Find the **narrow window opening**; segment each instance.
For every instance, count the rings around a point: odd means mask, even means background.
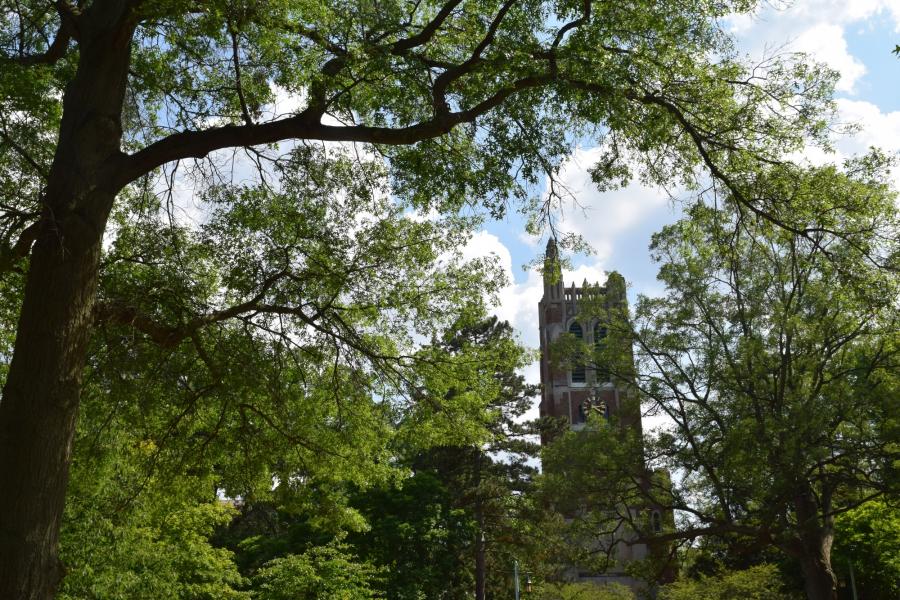
[[[599,322],[594,325],[593,332],[593,339],[595,351],[599,352],[603,347],[605,339],[607,336],[607,328],[603,326]],[[608,368],[604,365],[598,365],[596,372],[596,377],[598,382],[607,382],[611,381],[611,376]]]
[[[586,369],[584,365],[577,365],[573,367],[571,374],[571,379],[572,383],[586,383]],[[584,337],[583,330],[580,324],[574,321],[569,327],[569,333],[581,341]]]

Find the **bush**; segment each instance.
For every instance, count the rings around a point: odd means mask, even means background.
[[[678,581],[661,587],[658,596],[658,600],[733,600],[739,598],[743,600],[790,600],[795,597],[783,590],[783,583],[775,566],[770,564],[763,564],[739,571],[727,571],[715,576],[705,577],[698,579]]]
[[[570,583],[566,584],[546,584],[539,586],[534,595],[534,600],[634,600],[635,596],[631,590],[624,585],[613,583],[600,585],[591,583]]]

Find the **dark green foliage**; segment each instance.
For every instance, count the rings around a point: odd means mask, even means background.
[[[472,543],[477,527],[470,511],[456,505],[456,493],[434,472],[423,470],[389,488],[372,490],[357,496],[354,504],[371,525],[369,530],[351,535],[348,539],[361,555],[384,569],[384,585],[385,597],[401,600],[415,600],[429,598],[463,598],[474,586],[471,563]]]
[[[863,504],[837,517],[833,563],[844,587],[843,597],[850,598],[850,566],[852,566],[859,598],[875,600],[888,600],[900,596],[900,509],[884,500],[875,500]]]
[[[532,597],[536,600],[635,600],[635,594],[628,588],[620,584],[613,583],[600,586],[592,583],[570,583],[566,584],[546,584],[538,587],[535,591],[533,597],[526,596],[531,600]]]
[[[522,545],[519,521],[524,493],[528,490],[533,469],[526,463],[536,445],[527,437],[531,430],[517,421],[527,408],[534,390],[514,371],[527,356],[515,342],[511,327],[494,319],[458,321],[444,339],[422,350],[437,361],[423,371],[422,381],[431,385],[422,388],[419,402],[435,407],[431,393],[439,393],[447,402],[439,406],[442,413],[464,396],[466,406],[479,407],[484,429],[473,438],[433,428],[426,433],[412,430],[395,438],[397,476],[367,487],[349,485],[320,497],[310,490],[321,488],[314,480],[301,487],[281,484],[273,494],[278,504],[247,503],[231,526],[217,540],[234,549],[243,573],[249,576],[277,557],[307,552],[338,539],[359,559],[379,569],[380,576],[371,586],[386,597],[404,599],[465,597],[474,587],[476,541],[483,532],[486,539],[486,578],[493,595],[507,589],[513,556]],[[458,429],[460,415],[438,413],[430,417],[439,423],[446,417]],[[328,518],[327,504],[340,508],[345,519]],[[470,445],[435,444],[439,441],[481,440]],[[430,427],[420,414],[410,413],[417,426]],[[403,430],[411,425],[401,420],[397,425]]]

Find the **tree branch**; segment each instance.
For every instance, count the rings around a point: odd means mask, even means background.
[[[54,4],[61,20],[55,36],[45,52],[39,54],[18,56],[8,58],[12,62],[24,66],[31,66],[41,64],[50,65],[55,63],[65,56],[68,49],[69,43],[72,39],[77,39],[77,20],[80,15],[80,10],[63,0],[58,0]]]
[[[29,254],[31,247],[39,232],[40,226],[40,221],[31,224],[24,229],[20,235],[16,243],[11,246],[0,249],[0,273],[12,270],[16,262]]]
[[[157,344],[166,348],[172,348],[204,326],[233,318],[245,313],[254,311],[260,305],[266,294],[278,281],[287,275],[283,270],[270,276],[262,282],[259,292],[251,299],[224,309],[196,317],[185,323],[175,326],[160,323],[133,306],[114,301],[95,304],[94,317],[96,322],[105,322],[131,326],[147,335]]]
[[[235,85],[243,119],[246,125],[252,125],[253,121],[245,97],[243,90],[239,54],[239,49],[237,31],[229,24],[228,29],[232,44],[232,59],[234,67],[235,77]]]
[[[20,145],[10,136],[4,130],[0,129],[0,135],[5,143],[15,151],[19,155],[46,181],[49,179],[49,175],[45,167],[41,165]]]
[[[483,38],[473,51],[469,58],[462,63],[445,71],[435,79],[432,90],[433,104],[437,114],[449,112],[449,108],[446,101],[446,91],[449,84],[472,71],[478,65],[484,51],[493,41],[504,18],[515,2],[515,0],[507,0],[501,7],[490,24],[488,30]]]
[[[452,12],[463,0],[451,0],[444,5],[432,21],[425,25],[419,33],[413,36],[396,41],[391,48],[392,54],[399,55],[412,48],[423,45],[429,42]]]
[[[498,90],[469,109],[446,113],[406,127],[374,127],[362,125],[340,126],[326,125],[319,122],[318,111],[311,107],[294,116],[268,122],[249,125],[231,125],[199,131],[185,131],[168,136],[131,155],[120,155],[108,161],[107,168],[114,185],[119,189],[161,165],[185,158],[201,158],[214,151],[229,147],[262,145],[289,139],[368,143],[390,145],[409,145],[446,134],[457,125],[472,121],[496,107],[509,97],[523,90],[549,84],[553,78],[545,74],[522,78]]]

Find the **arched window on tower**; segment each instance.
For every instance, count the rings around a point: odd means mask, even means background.
[[[586,370],[584,365],[577,365],[572,367],[571,378],[572,383],[586,383]],[[573,322],[569,327],[569,333],[579,340],[584,338],[583,330],[581,326],[578,322]]]
[[[598,322],[594,324],[593,333],[593,339],[595,352],[599,352],[602,348],[606,337],[607,337],[607,329]],[[610,370],[603,365],[598,365],[597,369],[596,376],[598,382],[606,382],[611,381]]]
[[[653,533],[660,533],[662,529],[661,515],[659,511],[654,510],[651,515],[651,524]]]

